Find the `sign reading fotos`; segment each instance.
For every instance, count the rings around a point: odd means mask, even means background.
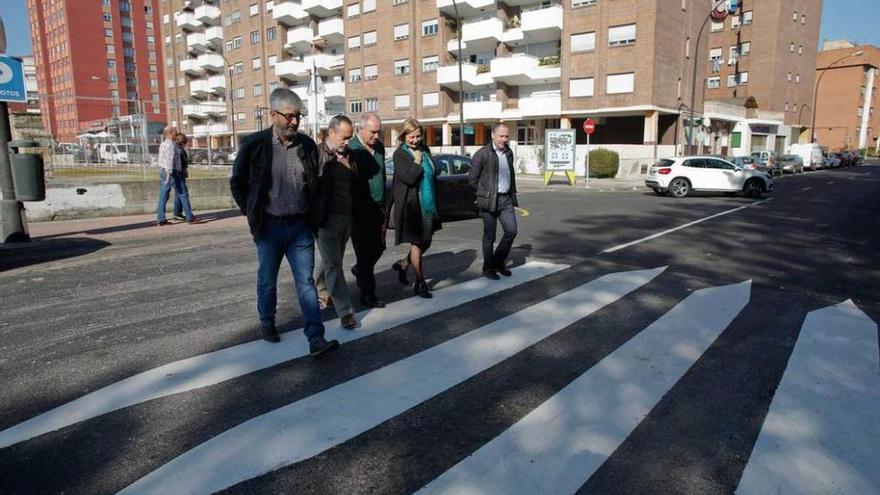
[[[554,172],[564,172],[573,186],[574,183],[574,175],[576,156],[576,135],[574,129],[547,129],[545,133],[545,149],[544,178],[547,185]]]

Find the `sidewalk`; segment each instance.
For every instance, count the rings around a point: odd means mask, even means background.
[[[577,177],[574,186],[570,184],[564,174],[555,174],[548,185],[543,185],[543,177],[539,175],[523,175],[517,175],[518,190],[524,190],[535,191],[540,190],[559,191],[586,190],[598,192],[623,191],[637,191],[645,189],[645,175],[625,178],[590,178],[588,182],[581,176]]]

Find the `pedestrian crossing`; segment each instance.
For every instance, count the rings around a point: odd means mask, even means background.
[[[500,293],[528,293],[532,303],[421,349],[253,416],[216,434],[199,435],[198,431],[171,455],[147,460],[107,490],[126,494],[211,493],[250,483],[241,493],[251,492],[255,482],[305,462],[329,463],[338,449],[420,408],[428,408],[457,388],[480,381],[498,367],[574,328],[586,343],[596,334],[577,325],[587,319],[601,325],[601,316],[621,303],[659,292],[667,266],[592,274],[579,281],[577,268],[532,261],[512,271],[515,276],[497,281],[471,280],[436,291],[434,300],[408,299],[359,315],[363,326],[355,332],[340,330],[337,320],[328,324],[328,334],[348,346],[361,339],[367,342],[410,322],[421,321],[428,327],[441,311],[473,311],[474,304]],[[738,318],[749,312],[753,283],[744,280],[690,291],[658,317],[576,376],[464,455],[445,462],[428,463],[404,488],[389,493],[464,494],[574,493],[581,489]],[[738,486],[737,493],[880,493],[880,470],[876,469],[880,442],[880,368],[876,324],[851,301],[808,312],[781,380],[768,386],[776,391],[768,410],[753,412],[765,417]],[[182,400],[199,389],[207,390],[307,356],[305,338],[285,334],[281,344],[253,342],[168,364],[136,374],[0,432],[0,466],[11,456],[42,449],[81,450],[59,441],[58,432],[92,428],[96,418],[123,417],[132,406],[148,409],[151,399]],[[546,281],[576,280],[557,291],[546,292]],[[432,445],[415,440],[414,450],[428,457]],[[527,384],[529,376],[510,377],[512,389]],[[149,446],[149,424],[137,432]],[[553,360],[537,360],[533,366],[545,366]],[[419,465],[419,456],[404,461]],[[367,459],[371,452],[354,452]]]

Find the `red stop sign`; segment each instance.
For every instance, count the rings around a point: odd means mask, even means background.
[[[594,132],[596,128],[596,124],[594,120],[593,120],[589,118],[585,120],[583,125],[583,129],[586,134],[590,135]]]

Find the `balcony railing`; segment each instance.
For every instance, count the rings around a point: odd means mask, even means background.
[[[310,14],[305,11],[300,3],[291,1],[279,3],[277,1],[273,8],[273,18],[278,22],[287,26],[294,26],[308,20]]]
[[[302,0],[302,8],[310,14],[321,18],[325,18],[341,12],[343,4],[343,0]]]
[[[206,25],[216,25],[220,23],[221,12],[220,8],[214,5],[207,4],[203,4],[195,8],[194,13],[197,20]]]
[[[198,30],[202,28],[203,24],[196,18],[194,13],[185,11],[181,11],[175,15],[175,24],[180,28],[185,30],[192,31]]]

